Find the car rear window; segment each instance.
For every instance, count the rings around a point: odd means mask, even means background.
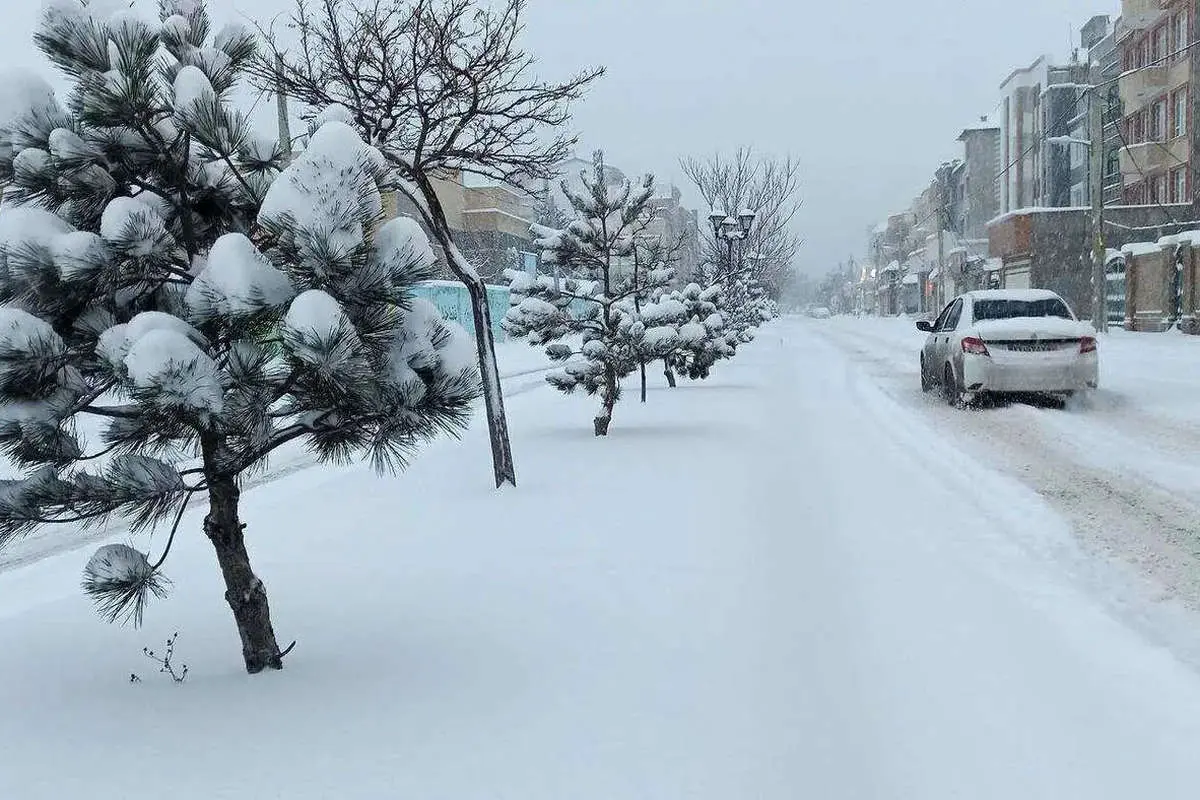
[[[974,316],[976,321],[1036,317],[1056,317],[1070,319],[1071,314],[1064,302],[1056,298],[1038,300],[1020,300],[1010,299],[988,300],[977,300],[974,304]]]

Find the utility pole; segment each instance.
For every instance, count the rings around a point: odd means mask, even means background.
[[[276,62],[277,77],[276,82],[276,98],[278,121],[278,138],[280,150],[283,155],[284,165],[290,164],[292,157],[292,150],[287,97],[283,90],[282,77],[284,66],[284,61],[282,55],[276,55]]]
[[[1093,327],[1097,333],[1106,333],[1108,326],[1107,304],[1106,251],[1103,222],[1103,169],[1105,152],[1103,134],[1103,116],[1104,106],[1099,88],[1095,86],[1089,90],[1090,171],[1089,184],[1092,203],[1092,232]]]
[[[944,236],[945,201],[946,195],[945,187],[947,175],[945,169],[940,169],[937,174],[937,238],[938,254],[937,258],[938,264],[937,268],[939,281],[945,281],[945,259]],[[922,307],[924,310],[924,300],[922,296]]]

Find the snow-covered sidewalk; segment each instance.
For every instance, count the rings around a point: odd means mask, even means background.
[[[80,553],[58,554],[0,577],[0,797],[22,798],[378,798],[550,800],[792,798],[1192,798],[1200,778],[1200,677],[1111,615],[1106,601],[1066,576],[1086,563],[1063,522],[1032,492],[939,441],[920,414],[899,404],[807,323],[784,319],[705,383],[653,390],[649,404],[620,403],[608,441],[590,435],[594,401],[530,389],[509,402],[521,487],[493,492],[483,427],[426,449],[401,479],[379,479],[363,468],[303,470],[256,488],[243,498],[249,548],[270,595],[280,639],[300,641],[283,673],[246,677],[214,560],[193,512],[172,559],[173,597],[150,608],[143,631],[104,627],[77,588]],[[179,630],[178,657],[192,668],[186,683],[173,685],[139,654]]]
[[[83,530],[74,525],[44,526],[0,550],[0,573],[31,563],[54,554],[77,549],[109,537],[125,529],[126,523],[118,518],[96,527]],[[511,341],[497,344],[497,361],[506,397],[545,387],[544,374],[551,366],[542,348],[532,348],[526,342]],[[266,468],[244,478],[243,489],[256,487],[315,465],[318,461],[300,440],[279,447],[273,454]],[[22,471],[0,456],[0,477],[18,477]],[[94,441],[98,439],[102,421],[97,418],[87,418],[84,423],[93,423],[94,428],[83,433]],[[197,503],[206,502],[205,498],[198,498]]]

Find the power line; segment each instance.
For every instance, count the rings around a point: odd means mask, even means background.
[[[1018,157],[1006,166],[996,177],[996,182],[1006,176],[1016,165],[1022,161],[1036,148],[1043,144],[1049,137],[1047,132],[1043,131]],[[1052,128],[1056,130],[1059,126],[1074,118],[1076,109],[1084,96],[1093,91],[1095,87],[1089,87],[1078,94],[1068,108],[1055,122]]]
[[[1137,68],[1131,69],[1124,72],[1116,78],[1089,86],[1077,95],[1067,112],[1073,115],[1079,103],[1086,95],[1094,93],[1099,97],[1099,90],[1118,83],[1122,78],[1156,67],[1190,50],[1200,44],[1200,40],[1196,40],[1175,51]],[[1044,131],[1040,138],[1031,143],[1014,161],[1010,163],[997,176],[996,181],[1008,174],[1018,163],[1026,158],[1037,146],[1041,145],[1048,136]],[[1074,116],[1065,119],[1060,117],[1053,127],[1057,128],[1061,124],[1075,118]],[[1116,126],[1120,131],[1120,122]]]
[[[1107,87],[1117,83],[1123,78],[1160,65],[1169,61],[1177,56],[1189,51],[1194,47],[1200,44],[1200,40],[1196,40],[1172,52],[1142,66],[1127,70],[1116,78],[1097,84],[1093,87],[1098,89]]]
[[[1179,222],[1165,205],[1160,201],[1156,200],[1151,203],[1157,206],[1174,224],[1178,224]],[[1137,171],[1143,182],[1149,183],[1149,178],[1137,162],[1131,155],[1129,160]],[[1125,137],[1122,126],[1119,122],[1116,126],[1117,132],[1121,142],[1122,148],[1127,151],[1129,150],[1129,144]],[[1163,147],[1164,151],[1170,152],[1167,148]]]

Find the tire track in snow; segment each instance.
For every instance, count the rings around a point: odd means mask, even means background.
[[[843,327],[814,326],[809,329],[843,353],[863,378],[871,380],[902,406],[920,413],[950,440],[966,446],[976,456],[1038,492],[1072,524],[1078,545],[1090,556],[1132,568],[1144,597],[1155,602],[1179,602],[1193,611],[1200,611],[1200,488],[1189,481],[1194,466],[1176,457],[1176,446],[1165,452],[1157,450],[1158,436],[1146,442],[1135,439],[1129,445],[1157,454],[1162,466],[1147,476],[1133,461],[1117,467],[1087,462],[1076,440],[1099,440],[1114,435],[1107,428],[1108,419],[1069,425],[1060,418],[1065,414],[1072,423],[1090,413],[1040,409],[1022,405],[966,412],[946,407],[939,399],[919,392],[918,356],[908,345],[865,331],[850,331]],[[1184,433],[1180,447],[1189,447],[1189,437]],[[1138,421],[1122,427],[1138,431]],[[905,360],[912,364],[907,370],[901,366]]]

